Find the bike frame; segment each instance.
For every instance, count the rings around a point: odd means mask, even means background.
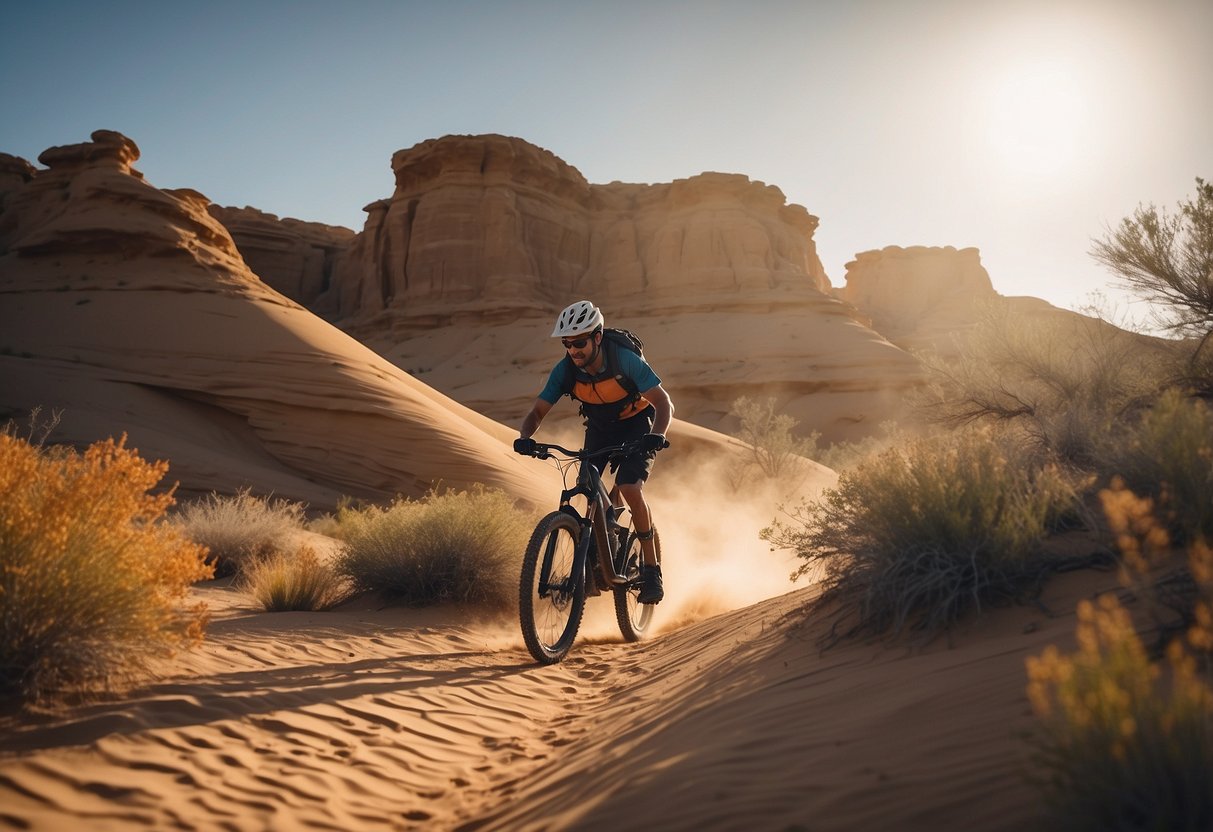
[[[597,558],[597,571],[609,589],[628,585],[629,579],[618,571],[615,564],[617,553],[617,535],[613,534],[618,528],[615,509],[601,476],[591,461],[599,457],[608,457],[633,452],[634,442],[601,449],[595,452],[573,451],[557,445],[537,444],[535,454],[539,459],[549,458],[553,450],[579,462],[577,481],[573,488],[562,490],[559,509],[575,518],[582,529],[574,554],[572,575],[586,575],[586,565],[591,539],[595,544],[595,550],[602,555]],[[541,595],[547,591],[553,552],[549,550],[544,552],[544,559],[540,569],[539,584]],[[585,496],[588,508],[584,516],[570,503],[576,496]]]

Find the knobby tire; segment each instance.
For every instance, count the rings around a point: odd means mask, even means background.
[[[581,529],[576,519],[566,512],[556,511],[543,518],[535,528],[524,555],[520,579],[519,609],[521,630],[528,650],[535,660],[544,664],[553,664],[561,661],[572,646],[580,626],[585,604],[585,569],[578,570],[579,574],[572,575],[572,560]],[[551,588],[543,598],[539,593],[539,580],[549,549],[553,555],[548,581]]]
[[[639,567],[642,562],[641,544],[633,529],[629,528],[626,549],[625,575],[629,578],[628,584],[614,588],[614,600],[617,622],[624,639],[629,642],[635,642],[641,640],[651,624],[655,605],[639,604],[638,597],[640,592],[639,577]],[[657,564],[661,564],[661,548],[659,532],[654,532],[654,541],[657,559]]]

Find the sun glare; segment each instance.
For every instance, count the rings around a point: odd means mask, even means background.
[[[986,117],[984,121],[986,144],[994,162],[1008,175],[1036,180],[1074,174],[1096,139],[1089,127],[1089,88],[1077,67],[1058,60],[1049,61],[1037,59],[1033,62],[1008,67],[991,81],[985,93]]]

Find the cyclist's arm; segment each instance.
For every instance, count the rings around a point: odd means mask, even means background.
[[[531,437],[536,431],[547,414],[553,406],[553,403],[549,402],[542,398],[536,398],[531,410],[524,418],[519,428],[520,437],[525,439]]]
[[[642,396],[651,403],[655,410],[654,423],[651,432],[665,436],[667,432],[674,413],[674,407],[671,399],[660,383],[643,392]]]

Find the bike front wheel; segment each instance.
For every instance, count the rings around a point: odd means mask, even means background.
[[[651,626],[655,605],[640,603],[638,599],[640,592],[640,566],[642,562],[641,543],[630,527],[616,565],[618,572],[627,578],[627,583],[614,589],[614,600],[617,622],[625,640],[631,642],[639,641]],[[661,546],[659,533],[654,532],[654,543],[656,551],[657,563],[661,564]]]
[[[581,622],[585,601],[585,569],[574,570],[574,554],[582,530],[577,520],[568,513],[556,511],[543,518],[533,532],[524,555],[520,580],[519,610],[522,634],[528,651],[539,663],[552,664],[561,661],[572,646]]]

